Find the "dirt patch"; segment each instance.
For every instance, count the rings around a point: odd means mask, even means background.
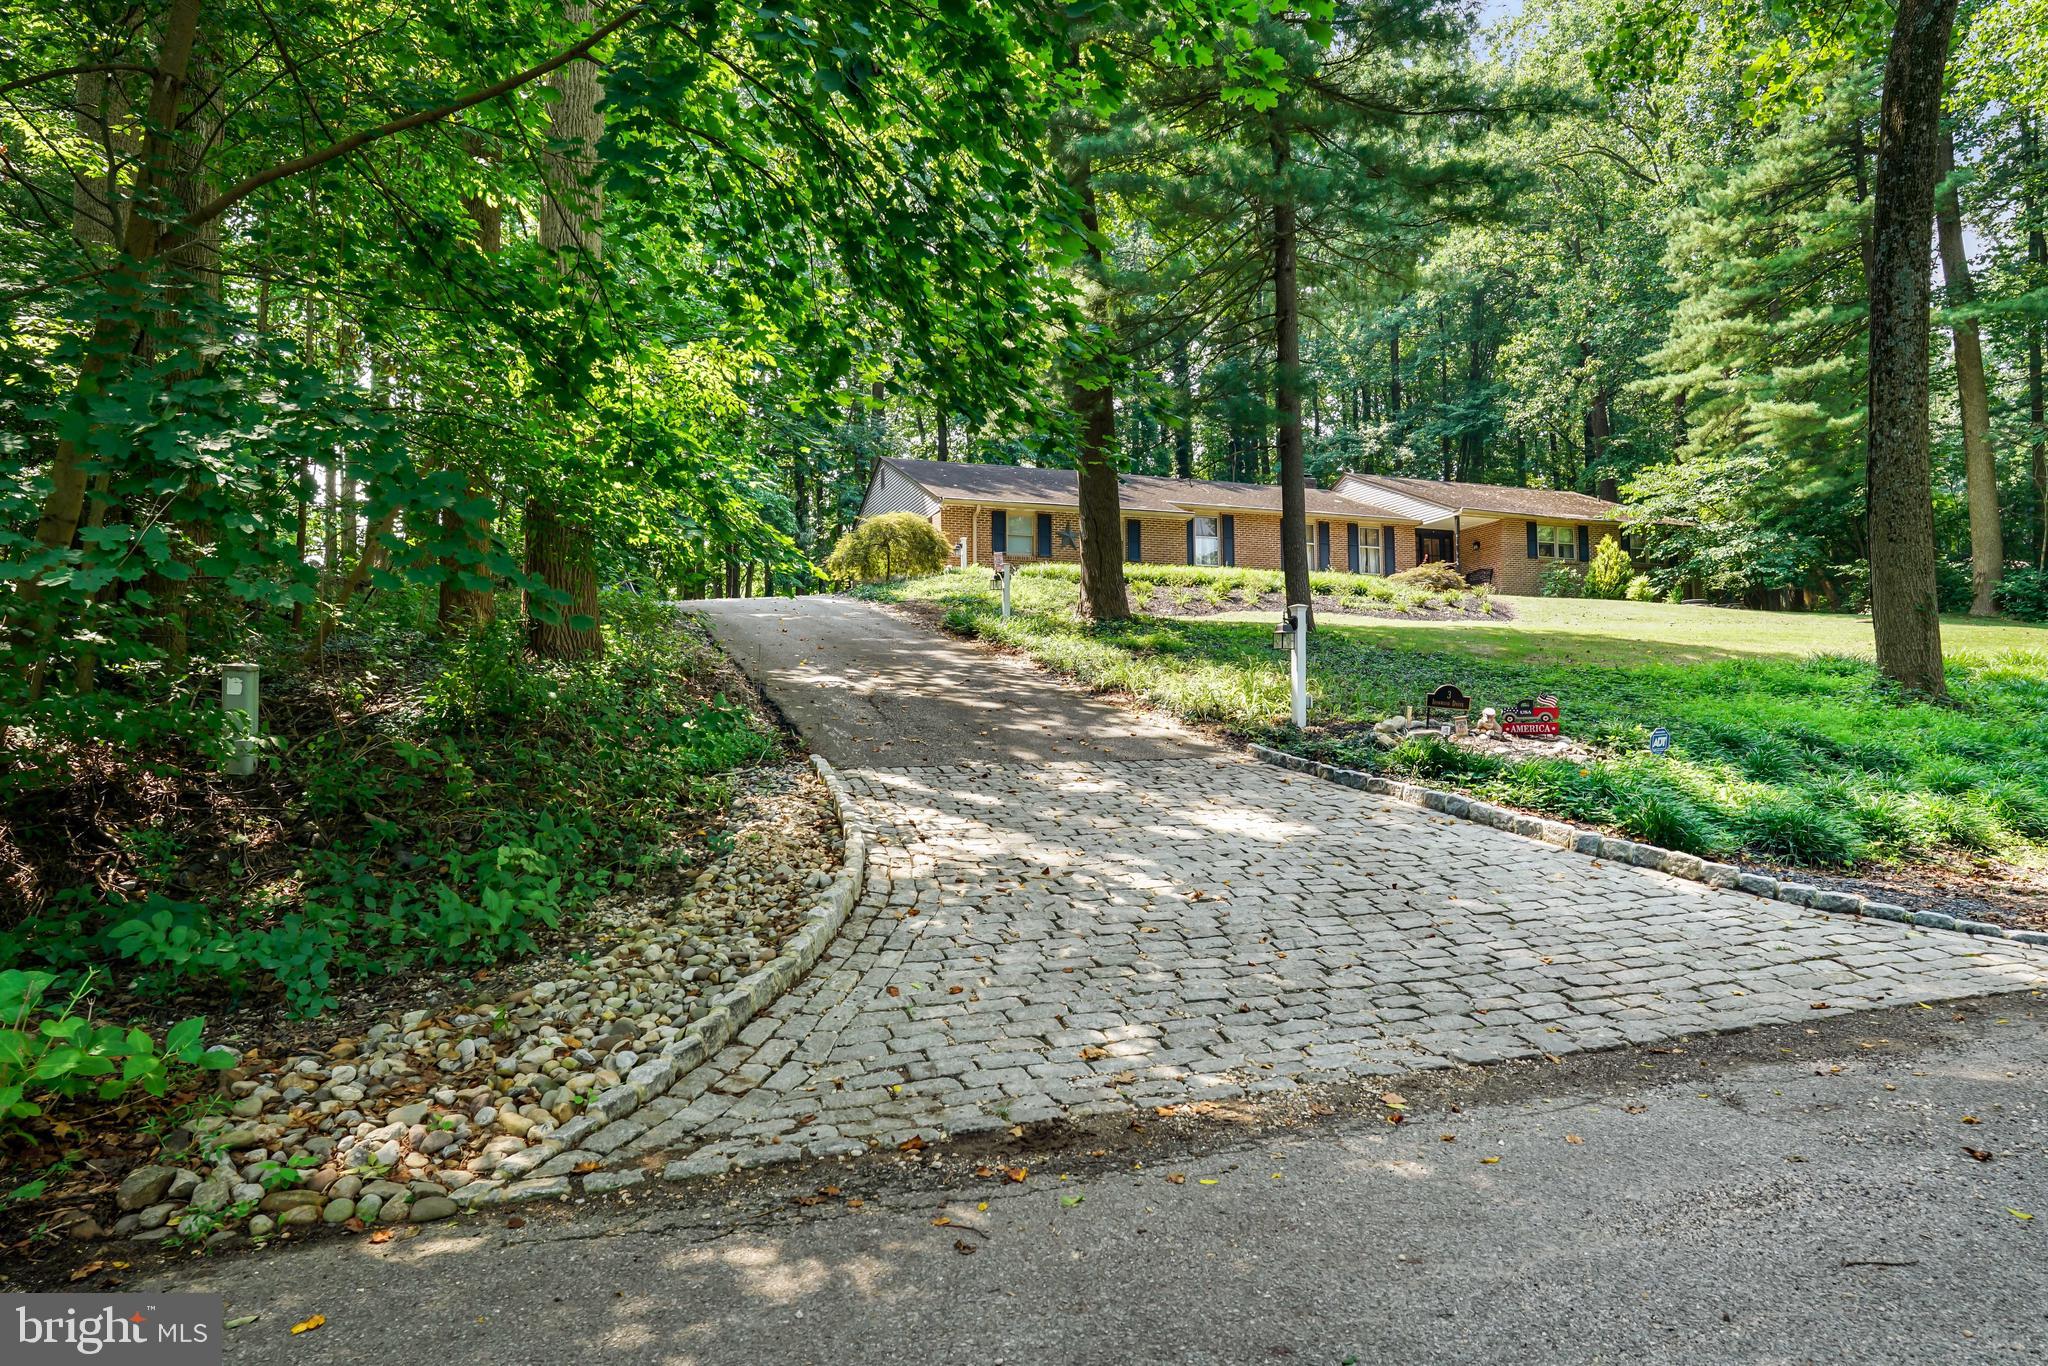
[[[2007,928],[2048,931],[2048,870],[2017,865],[1989,856],[1960,856],[1948,863],[1918,862],[1857,870],[1854,874],[1810,868],[1759,865],[1750,870],[1787,880],[1795,880],[1825,889],[1848,892],[1915,911],[1928,911],[1997,924]]]

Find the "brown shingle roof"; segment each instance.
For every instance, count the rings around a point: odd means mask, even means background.
[[[1616,521],[1622,513],[1622,506],[1591,496],[1569,491],[1523,488],[1389,476],[1355,475],[1347,476],[1366,485],[1377,485],[1405,495],[1457,509],[1520,517],[1584,521]]]
[[[1077,475],[1073,470],[931,461],[891,458],[886,463],[941,500],[1077,506]],[[1120,479],[1120,502],[1125,511],[1176,513],[1182,508],[1136,486],[1139,481],[1126,476]]]
[[[889,458],[887,464],[942,500],[1077,506],[1077,473],[1068,470]],[[1119,477],[1120,507],[1127,512],[1181,513],[1192,507],[1280,512],[1279,486],[1125,475]],[[1387,521],[1407,520],[1369,502],[1317,488],[1306,492],[1308,514]]]
[[[1282,507],[1280,486],[1142,476],[1125,476],[1124,484],[1138,484],[1183,507],[1210,507],[1279,513]],[[1310,488],[1305,491],[1307,513],[1312,516],[1341,516],[1347,518],[1400,521],[1409,520],[1363,499],[1346,497],[1329,490]]]

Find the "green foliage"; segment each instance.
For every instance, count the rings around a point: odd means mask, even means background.
[[[1615,537],[1610,535],[1602,538],[1585,569],[1583,576],[1584,595],[1590,598],[1620,600],[1626,596],[1634,575],[1633,564]]]
[[[1652,579],[1646,574],[1636,574],[1629,578],[1623,593],[1624,599],[1634,602],[1651,602],[1658,600],[1658,594]]]
[[[416,706],[386,729],[328,729],[310,736],[288,760],[298,837],[289,868],[213,901],[173,897],[161,886],[94,899],[80,890],[0,936],[0,958],[74,973],[94,962],[121,963],[141,990],[278,991],[297,1015],[330,1008],[347,977],[479,964],[534,949],[535,934],[558,925],[661,851],[675,830],[721,808],[729,795],[719,775],[771,756],[776,745],[736,703],[700,697],[698,675],[712,665],[710,648],[659,603],[619,594],[608,604],[607,649],[602,661],[540,668],[523,659],[509,623],[460,638],[428,658]],[[176,880],[185,850],[163,856],[156,876]]]
[[[1310,575],[1310,590],[1319,598],[1334,599],[1338,610],[1380,615],[1444,609],[1490,616],[1494,606],[1490,590],[1469,586],[1460,575],[1432,567],[1420,575],[1384,577],[1320,571]],[[1222,610],[1258,607],[1264,598],[1286,591],[1281,571],[1238,567],[1125,564],[1125,576],[1134,593],[1133,609],[1144,612],[1152,589],[1166,588],[1179,606],[1198,602]],[[1079,566],[1066,564],[1032,564],[1019,570],[1019,579],[1038,578],[1078,585]]]
[[[0,970],[0,1134],[19,1127],[21,1121],[39,1116],[49,1102],[86,1099],[110,1103],[137,1089],[160,1097],[181,1071],[232,1067],[238,1056],[231,1051],[209,1051],[202,1045],[203,1020],[194,1016],[172,1026],[160,1042],[145,1029],[97,1022],[84,1007],[89,1003],[92,972],[85,973],[70,992],[55,991],[57,976],[47,971]]]
[[[1451,564],[1439,560],[1402,570],[1388,577],[1390,582],[1430,593],[1464,593],[1470,589],[1463,575]]]
[[[1577,563],[1553,562],[1546,566],[1542,573],[1539,584],[1539,595],[1549,598],[1580,598],[1588,596],[1585,574]]]
[[[851,583],[935,573],[946,565],[950,549],[928,520],[909,512],[895,512],[870,518],[842,534],[826,563],[826,572],[840,582]]]
[[[1995,603],[2000,610],[2019,620],[2031,622],[2048,622],[2048,573],[2030,566],[2007,566],[1994,596]]]

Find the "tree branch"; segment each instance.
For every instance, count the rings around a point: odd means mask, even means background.
[[[596,29],[592,33],[549,59],[438,107],[421,110],[349,136],[316,151],[249,176],[173,224],[160,250],[173,250],[196,234],[198,229],[262,187],[304,173],[388,137],[449,118],[469,108],[503,96],[587,54],[597,44],[646,12],[649,3],[641,0]]]

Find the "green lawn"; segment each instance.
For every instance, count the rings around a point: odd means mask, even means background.
[[[1672,848],[1804,864],[1841,865],[1967,849],[2028,858],[2048,839],[2048,629],[2006,623],[1945,622],[1954,705],[1900,704],[1883,688],[1870,662],[1867,619],[1575,600],[1507,599],[1515,621],[1325,618],[1311,651],[1311,728],[1299,735],[1286,725],[1287,689],[1281,655],[1269,649],[1273,612],[1141,620],[1094,632],[1075,619],[1073,577],[1023,572],[1013,586],[1014,620],[1001,622],[988,574],[955,572],[867,590],[872,597],[942,604],[949,628],[1010,644],[1096,687],[1126,691],[1177,714],[1332,761],[1417,775],[1501,802],[1618,829]],[[1379,751],[1364,728],[1445,682],[1459,683],[1479,705],[1502,707],[1539,691],[1560,697],[1566,733],[1595,745],[1605,757],[1591,764],[1540,758],[1504,763],[1428,740]],[[1672,754],[1660,760],[1643,750],[1649,730],[1661,724],[1673,733]]]

